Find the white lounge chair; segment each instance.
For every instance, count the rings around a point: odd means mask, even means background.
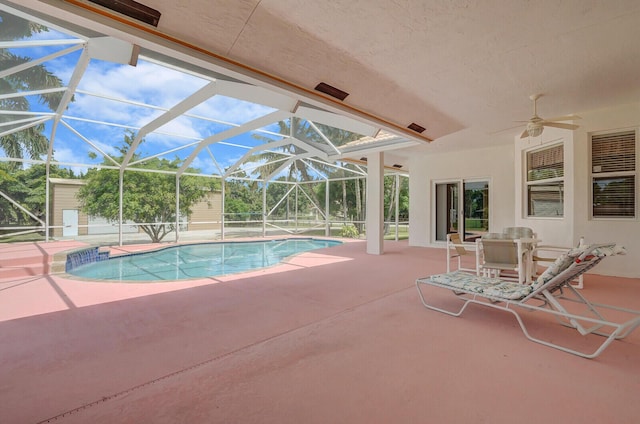
[[[565,253],[572,248],[564,246],[544,245],[540,244],[535,246],[532,252],[532,274],[537,275],[538,265],[545,263],[553,263],[561,253]],[[578,289],[584,288],[583,276],[581,274],[577,279],[572,282],[572,286]],[[586,246],[584,237],[581,237],[577,245],[578,248],[582,248]]]
[[[416,284],[421,301],[426,308],[454,316],[460,316],[469,304],[478,304],[512,313],[516,318],[525,336],[532,341],[586,358],[593,358],[599,355],[616,339],[624,338],[640,325],[640,311],[590,302],[569,283],[583,273],[595,266],[606,256],[626,253],[624,248],[611,244],[600,244],[572,250],[558,257],[554,263],[531,284],[525,284],[493,278],[473,275],[457,271],[417,279]],[[554,316],[561,324],[575,329],[584,336],[591,334],[603,337],[602,343],[592,353],[579,351],[556,343],[531,336],[526,327],[519,310],[528,311],[537,311]],[[456,311],[447,310],[430,304],[426,301],[424,285],[450,289],[464,301],[461,308]],[[615,311],[616,316],[623,314],[630,318],[623,322],[616,321],[603,317],[608,312]],[[585,312],[576,313],[575,303],[581,304]]]

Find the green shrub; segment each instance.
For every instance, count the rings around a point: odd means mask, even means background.
[[[359,233],[357,228],[352,224],[347,224],[343,226],[342,227],[340,231],[340,236],[346,238],[357,238],[359,237]]]

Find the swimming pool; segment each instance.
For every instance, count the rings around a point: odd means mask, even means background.
[[[231,274],[268,267],[277,264],[287,257],[307,251],[339,245],[341,241],[310,239],[287,239],[245,242],[227,242],[205,243],[173,246],[149,252],[136,253],[113,257],[108,259],[78,266],[67,272],[72,275],[94,280],[125,281],[168,281],[201,278]]]

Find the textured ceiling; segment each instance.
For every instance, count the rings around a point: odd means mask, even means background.
[[[424,135],[435,140],[427,149],[440,151],[509,143],[522,131],[513,121],[528,119],[533,112],[529,94],[544,93],[537,106],[542,118],[569,114],[639,101],[640,90],[640,2],[636,0],[596,1],[590,0],[484,1],[418,0],[189,0],[139,0],[162,13],[158,29],[167,34],[308,89],[323,81],[350,93],[345,103],[405,128],[413,121],[427,128]]]
[[[514,120],[528,119],[531,114],[530,93],[545,93],[539,104],[540,115],[550,117],[637,101],[640,96],[640,2],[633,0],[624,1],[546,0],[534,1],[334,0],[329,2],[313,0],[195,0],[184,2],[145,0],[143,3],[162,11],[159,29],[310,89],[322,80],[350,93],[345,102],[403,126],[416,122],[427,128],[426,135],[444,145],[447,140],[459,148],[471,147],[471,143],[495,144],[508,142],[521,130],[503,131],[515,126]]]

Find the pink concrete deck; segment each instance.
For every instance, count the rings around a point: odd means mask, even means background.
[[[177,283],[125,284],[79,282],[56,276],[34,276],[0,283],[0,423],[34,423],[51,421],[63,423],[466,423],[637,423],[640,415],[640,329],[624,341],[616,341],[597,360],[587,360],[526,341],[512,315],[474,306],[459,319],[423,309],[414,286],[416,277],[444,271],[444,250],[408,247],[406,242],[386,242],[384,256],[366,255],[364,242],[356,242],[297,256],[289,264],[236,276]],[[640,309],[640,280],[587,275],[583,294],[594,300]],[[552,337],[575,337],[573,330],[552,328]],[[449,291],[433,289],[433,295],[456,301]],[[544,333],[549,326],[543,318],[538,326],[533,327]],[[56,249],[56,243],[38,247],[41,251]]]

